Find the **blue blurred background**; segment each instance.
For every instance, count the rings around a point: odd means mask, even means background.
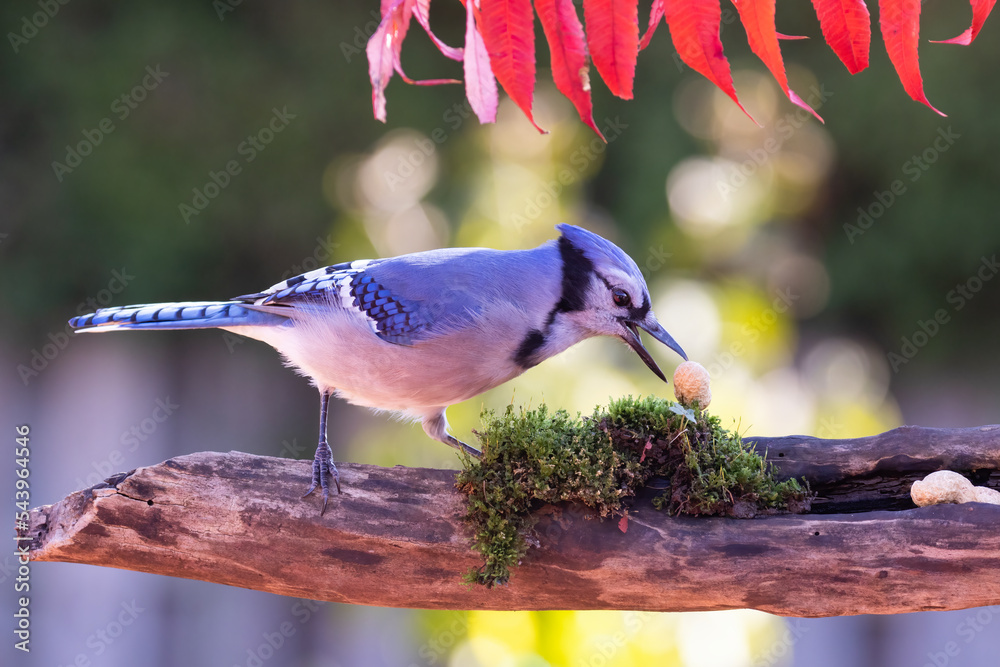
[[[264,455],[309,458],[316,439],[316,393],[262,344],[214,331],[67,337],[65,320],[96,305],[229,298],[328,263],[449,246],[531,247],[553,236],[558,221],[578,223],[618,241],[645,271],[659,318],[690,355],[713,373],[713,410],[741,432],[849,437],[877,433],[900,424],[970,426],[1000,421],[995,350],[1000,298],[994,257],[1000,243],[996,114],[1000,41],[991,22],[973,47],[920,45],[928,98],[951,116],[943,118],[905,97],[875,29],[871,68],[852,78],[824,43],[810,5],[779,2],[778,31],[814,39],[782,43],[792,85],[827,121],[823,126],[790,104],[748,49],[738,21],[722,27],[740,97],[762,128],[677,58],[663,26],[639,60],[635,102],[613,99],[594,74],[595,119],[611,143],[600,144],[553,87],[542,42],[535,114],[549,134],[540,136],[508,100],[494,125],[481,127],[467,109],[460,85],[417,89],[394,79],[388,90],[388,125],[373,121],[364,44],[377,25],[378,2],[55,2],[6,2],[0,11],[6,42],[0,49],[0,329],[0,414],[12,445],[15,424],[31,425],[32,505],[52,503],[111,474],[195,451],[237,449]],[[197,582],[77,565],[40,563],[31,567],[32,654],[25,656],[3,641],[3,664],[60,665],[586,665],[993,665],[1000,650],[1000,607],[907,616],[784,620],[754,611],[687,614],[431,612],[320,604]],[[469,438],[483,407],[540,403],[586,412],[613,396],[670,392],[623,345],[595,339],[448,413],[457,436]],[[456,456],[414,427],[335,401],[330,420],[335,460],[456,468]],[[461,66],[442,57],[414,23],[402,54],[407,73],[416,78],[461,77]],[[932,0],[923,4],[924,39],[948,39],[968,26],[968,7]],[[431,21],[445,42],[461,44],[465,12],[457,1],[436,0]],[[0,555],[0,599],[13,610],[16,558]],[[13,458],[2,462],[4,497],[13,498]],[[678,360],[661,346],[650,348],[667,373]]]

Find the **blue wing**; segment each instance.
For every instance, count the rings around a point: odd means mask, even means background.
[[[420,315],[418,304],[398,296],[377,282],[365,269],[380,260],[359,260],[326,267],[305,273],[283,281],[262,292],[235,297],[235,301],[261,306],[293,306],[313,303],[330,304],[353,311],[370,325],[374,333],[387,342],[404,345],[411,345],[419,339],[429,323]]]

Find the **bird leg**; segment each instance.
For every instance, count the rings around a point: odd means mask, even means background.
[[[327,424],[328,406],[331,394],[330,390],[321,390],[321,397],[319,439],[312,466],[312,483],[302,498],[309,496],[319,485],[322,491],[323,506],[321,510],[321,517],[325,511],[327,505],[329,493],[329,479],[332,474],[339,495],[340,493],[339,474],[332,458],[332,452],[327,441]]]
[[[482,457],[481,452],[459,440],[447,432],[448,424],[445,415],[445,410],[443,407],[439,412],[433,413],[425,416],[422,420],[422,426],[426,434],[432,438],[457,449],[473,457],[478,459]]]
[[[482,453],[478,450],[470,446],[451,435],[447,435],[447,438],[444,442],[450,446],[464,452],[477,459],[482,459]]]

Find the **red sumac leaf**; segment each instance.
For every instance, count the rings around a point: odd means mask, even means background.
[[[652,446],[652,441],[651,439],[646,442],[639,460],[640,464],[645,460],[647,452],[651,450]]]
[[[924,92],[922,79],[919,68],[918,54],[919,24],[921,6],[919,0],[880,0],[879,5],[881,30],[888,54],[907,93],[914,100],[924,104],[940,115],[946,116],[930,104]]]
[[[534,26],[534,16],[530,0],[482,0],[480,15],[481,33],[487,50],[494,75],[511,98],[540,132],[544,132],[534,121],[532,112],[533,95],[536,77]]]
[[[870,16],[867,8],[863,0],[812,0],[821,28],[825,40],[851,73],[855,74],[868,67],[871,35]]]
[[[449,46],[439,39],[432,31],[429,24],[429,12],[430,0],[416,0],[413,11],[418,21],[432,41],[445,57],[458,61],[462,61],[464,56],[462,48]]]
[[[382,122],[386,122],[386,110],[385,89],[398,66],[400,49],[408,28],[415,0],[382,0],[382,20],[365,47],[369,63],[369,74],[372,87],[372,100],[374,117]]]
[[[996,3],[996,0],[970,0],[971,3],[973,16],[971,26],[962,33],[954,38],[947,40],[938,41],[935,43],[951,44],[970,45],[975,39]]]
[[[638,49],[638,0],[583,0],[583,6],[588,46],[595,66],[613,94],[623,99],[631,99],[633,95],[633,87]]]
[[[628,519],[627,515],[621,517],[618,523],[619,530],[623,533],[627,533],[628,525]]]
[[[535,0],[535,7],[550,49],[553,79],[557,88],[572,102],[582,121],[603,139],[607,141],[594,122],[587,59],[587,52],[581,23],[571,0]]]
[[[781,53],[775,23],[775,0],[738,0],[736,6],[747,35],[751,49],[769,69],[783,91],[793,103],[808,111],[822,122],[822,118],[796,94],[789,87]]]
[[[719,0],[674,0],[667,3],[666,19],[674,45],[680,57],[687,65],[707,78],[725,93],[756,123],[740,102],[737,96],[733,83],[729,64],[723,52],[723,48],[719,35],[721,12]]]
[[[650,10],[650,14],[647,29],[645,33],[642,37],[639,44],[639,49],[642,50],[647,47],[660,22],[663,20],[665,12],[665,0],[653,0]]]
[[[482,124],[495,122],[498,103],[498,96],[495,79],[491,69],[489,56],[478,28],[475,16],[474,0],[466,0],[466,31],[463,64],[465,77],[466,95],[471,107]]]

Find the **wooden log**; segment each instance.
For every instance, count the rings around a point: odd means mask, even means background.
[[[934,471],[946,469],[964,473],[977,485],[1000,486],[1000,424],[979,427],[951,429],[904,426],[877,435],[860,438],[828,440],[806,436],[749,437],[745,440],[754,444],[758,451],[774,463],[782,477],[805,478],[817,496],[812,505],[812,513],[836,513],[914,508],[909,496],[910,484]]]
[[[668,517],[641,497],[631,507],[627,533],[620,532],[615,521],[596,521],[578,506],[543,507],[535,530],[538,546],[531,549],[507,586],[493,589],[463,584],[462,573],[481,564],[462,520],[464,497],[454,489],[454,471],[339,464],[344,494],[332,497],[327,513],[320,517],[317,497],[299,498],[310,478],[310,463],[245,454],[201,452],[115,476],[108,482],[31,511],[28,532],[33,560],[85,563],[216,582],[297,597],[381,606],[472,609],[622,609],[668,611],[750,608],[791,616],[822,616],[963,608],[1000,603],[1000,507],[976,503],[848,514],[791,515],[752,519]],[[875,437],[837,442],[812,438],[755,438],[787,476],[802,476],[831,491],[845,484],[837,503],[857,502],[852,492],[871,500],[865,480],[877,478],[894,503],[908,490],[909,478],[943,467],[987,476],[1000,471],[1000,426],[971,429],[898,429]]]

